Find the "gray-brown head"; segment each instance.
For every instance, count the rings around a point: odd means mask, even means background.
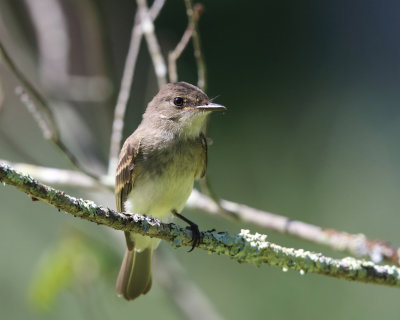
[[[222,110],[226,110],[226,107],[213,103],[204,92],[195,86],[185,82],[178,82],[176,83],[170,83],[164,86],[152,100],[148,105],[143,117],[144,122],[151,122],[163,127],[167,130],[179,131],[185,135],[194,135],[199,133],[208,114],[213,111]]]

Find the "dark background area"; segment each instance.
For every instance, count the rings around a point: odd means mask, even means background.
[[[229,110],[213,116],[208,131],[214,142],[209,150],[209,177],[216,192],[221,197],[322,226],[383,239],[399,247],[400,201],[400,107],[400,3],[395,1],[262,1],[203,1],[205,9],[199,25],[208,72],[208,94]],[[5,319],[64,319],[119,318],[176,319],[182,317],[157,281],[149,294],[131,303],[119,299],[114,292],[114,284],[123,250],[122,235],[57,212],[44,204],[33,202],[25,195],[8,187],[1,186],[0,263],[0,316]],[[78,76],[100,76],[108,80],[109,89],[100,100],[78,101],[66,93],[70,87],[52,88],[40,77],[38,38],[25,1],[1,0],[0,5],[0,38],[19,67],[51,103],[66,142],[86,166],[97,172],[105,172],[107,161],[113,111],[135,12],[135,1],[60,1],[66,16],[70,44],[68,73]],[[283,319],[397,319],[398,289],[349,282],[310,274],[305,276],[264,266],[260,268],[231,261],[225,257],[208,255],[198,249],[188,255],[184,249],[175,250],[162,244],[185,268],[187,276],[203,291],[221,315],[227,319],[260,318]],[[14,93],[17,82],[5,65],[0,65],[0,159],[63,168],[70,167],[64,157],[48,142],[44,141],[36,124]],[[135,129],[146,104],[157,91],[157,85],[146,47],[143,41],[126,119],[125,137]],[[187,210],[185,214],[204,230],[212,228],[238,233],[242,228],[267,234],[270,241],[286,246],[317,251],[335,257],[344,257],[340,253],[296,239],[241,223],[236,223],[202,213]],[[157,35],[165,55],[176,46],[187,24],[184,2],[168,0],[156,23]],[[190,45],[178,63],[179,80],[197,82],[195,59]],[[94,192],[64,188],[71,195],[91,199],[100,204],[114,207],[112,195],[100,196]],[[31,297],[43,292],[42,304]],[[43,8],[43,19],[52,15]]]

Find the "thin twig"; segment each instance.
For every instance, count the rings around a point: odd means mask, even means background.
[[[53,139],[53,131],[51,121],[46,113],[41,112],[38,107],[33,101],[30,97],[25,91],[23,87],[17,86],[15,89],[15,94],[19,97],[20,101],[24,104],[28,111],[36,122],[41,130],[43,135],[46,140],[50,140]],[[59,139],[56,136],[55,139]]]
[[[6,160],[0,159],[0,163],[3,163],[13,167],[14,169],[22,172],[26,172],[34,178],[42,181],[45,183],[57,186],[69,187],[83,189],[94,189],[108,191],[112,191],[114,186],[112,185],[105,185],[104,183],[92,178],[84,173],[79,171],[68,170],[55,168],[46,167],[24,163],[19,163],[11,162]]]
[[[181,39],[173,51],[170,52],[168,56],[168,60],[169,74],[170,82],[178,82],[177,65],[177,61],[186,47],[192,37],[195,27],[194,21],[197,22],[203,12],[203,6],[197,3],[193,9],[193,19],[188,18],[188,24],[186,29]]]
[[[137,60],[143,34],[143,29],[140,20],[139,12],[137,12],[134,20],[128,52],[126,57],[124,69],[114,114],[114,118],[112,126],[112,132],[111,136],[109,157],[108,176],[113,176],[115,173],[118,161],[118,155],[120,150],[124,124],[124,119],[127,105],[130,95]],[[160,12],[166,0],[156,0],[152,6],[149,13],[152,20],[156,18]]]
[[[44,137],[49,140],[52,141],[55,146],[58,147],[74,166],[88,175],[94,178],[98,177],[85,169],[64,143],[61,138],[56,123],[55,118],[51,109],[43,97],[27,79],[23,73],[19,70],[5,49],[2,43],[0,41],[0,58],[11,71],[22,86],[17,88],[16,92],[21,98],[21,100],[34,117],[42,131]]]
[[[198,29],[198,25],[199,15],[203,12],[204,8],[201,4],[196,4],[193,8],[192,0],[185,0],[186,9],[189,22],[193,27],[193,31],[192,38],[193,40],[194,54],[196,61],[198,72],[198,81],[197,86],[205,92],[207,88],[206,87],[206,81],[207,73],[206,66],[202,50],[200,37]]]
[[[166,74],[167,76],[167,69],[165,61],[163,56],[154,30],[155,28],[147,6],[147,0],[137,0],[138,10],[140,17],[140,21],[141,25],[149,50],[150,55],[152,59],[154,68],[158,83],[159,88],[163,86],[167,83]]]
[[[193,25],[189,23],[181,39],[177,45],[174,50],[169,53],[168,58],[169,76],[170,82],[177,82],[178,80],[177,67],[177,61],[182,53],[183,51],[186,47],[193,33]]]
[[[349,280],[398,287],[400,288],[400,269],[394,266],[384,265],[377,265],[372,262],[357,260],[353,258],[335,259],[300,249],[286,248],[267,241],[265,235],[257,234],[252,234],[247,230],[242,230],[240,234],[234,235],[224,232],[201,232],[201,242],[197,248],[213,253],[225,255],[241,263],[245,262],[254,264],[258,266],[265,264],[281,268],[285,271],[289,269],[299,271],[301,275],[308,273],[314,273]],[[0,163],[0,182],[10,185],[38,200],[80,218],[110,227],[119,230],[139,233],[146,236],[154,237],[164,240],[174,247],[191,246],[192,234],[190,230],[178,226],[172,223],[166,224],[157,219],[136,214],[126,214],[96,205],[93,201],[78,199],[70,196],[63,192],[42,184],[38,182],[29,176],[17,172],[7,165]]]
[[[34,101],[39,109],[41,113],[45,114],[46,118],[48,119],[49,123],[47,124],[52,134],[52,138],[57,140],[59,135],[57,127],[55,123],[55,119],[52,111],[42,96],[35,88],[25,76],[18,68],[9,55],[6,50],[1,41],[0,42],[0,58],[13,74],[20,83],[24,90]]]
[[[164,5],[166,0],[155,0],[150,8],[149,12],[150,18],[154,21],[157,17],[162,9]]]
[[[127,103],[129,98],[137,59],[140,47],[142,36],[141,27],[137,24],[138,14],[136,14],[133,28],[131,34],[131,38],[129,48],[125,62],[124,70],[118,95],[117,102],[114,113],[114,118],[112,126],[112,131],[110,145],[108,173],[109,176],[114,175],[115,173],[118,161],[118,154],[120,150],[126,110]]]

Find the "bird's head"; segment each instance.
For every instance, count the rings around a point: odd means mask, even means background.
[[[194,136],[199,134],[208,115],[213,111],[227,110],[225,106],[213,103],[211,99],[201,90],[195,86],[185,82],[168,83],[163,87],[148,105],[144,116],[144,120],[156,121],[158,124],[176,131],[180,134],[190,136]]]

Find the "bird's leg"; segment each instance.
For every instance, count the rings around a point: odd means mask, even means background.
[[[177,212],[176,210],[172,210],[173,215],[189,224],[190,228],[192,232],[192,247],[188,252],[194,251],[192,250],[199,245],[201,240],[201,235],[197,224],[194,223],[182,215]]]

